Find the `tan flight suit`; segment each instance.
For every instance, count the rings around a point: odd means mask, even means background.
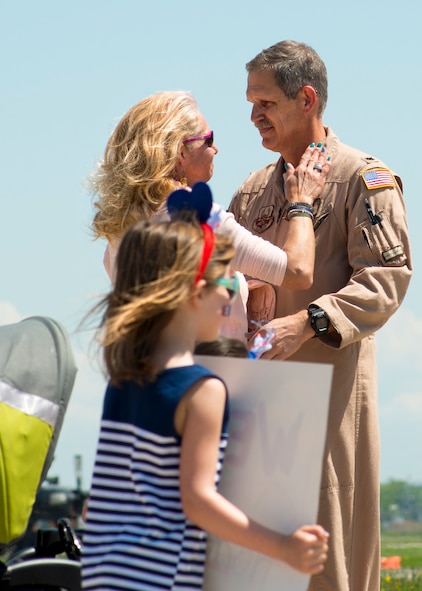
[[[334,367],[326,445],[322,474],[318,522],[330,532],[329,560],[323,573],[311,579],[310,589],[329,591],[375,591],[379,589],[380,548],[379,541],[379,433],[377,409],[377,386],[374,332],[380,328],[397,309],[404,298],[411,275],[411,265],[407,225],[400,181],[378,160],[345,145],[327,128],[326,148],[333,162],[323,192],[314,205],[316,248],[314,283],[309,290],[297,291],[276,287],[276,317],[282,317],[307,308],[310,303],[315,303],[327,312],[333,328],[330,337],[309,339],[289,360],[331,363]],[[280,246],[283,242],[287,221],[283,219],[286,205],[282,177],[285,163],[282,159],[250,175],[234,196],[230,208],[239,222],[251,231]],[[365,203],[365,197],[371,210],[373,223]],[[378,171],[364,177],[365,171]]]

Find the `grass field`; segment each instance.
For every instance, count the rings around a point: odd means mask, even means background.
[[[381,550],[382,557],[397,556],[401,556],[401,569],[393,570],[381,570],[381,574],[380,591],[422,591],[422,532],[411,532],[407,533],[390,531],[382,533]]]

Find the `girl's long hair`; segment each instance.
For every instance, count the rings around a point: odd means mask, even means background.
[[[119,384],[127,380],[133,380],[141,383],[153,380],[158,372],[151,361],[160,333],[169,322],[180,305],[190,298],[198,269],[203,247],[203,230],[196,221],[180,220],[160,223],[138,222],[127,231],[120,246],[117,259],[117,274],[114,289],[102,301],[97,308],[104,309],[100,328],[106,368],[111,382]],[[216,233],[214,248],[203,277],[209,284],[222,276],[234,253],[231,238]]]

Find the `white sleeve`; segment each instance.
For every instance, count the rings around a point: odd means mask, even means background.
[[[259,279],[277,285],[281,285],[285,275],[287,264],[287,256],[286,252],[264,239],[254,235],[236,221],[233,214],[225,211],[221,215],[221,222],[216,230],[217,232],[226,233],[232,237],[236,249],[236,253],[233,259],[233,267],[237,270],[251,277]]]

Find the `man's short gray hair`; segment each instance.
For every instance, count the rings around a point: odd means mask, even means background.
[[[257,71],[272,71],[277,84],[289,99],[294,99],[303,86],[308,85],[314,87],[319,99],[319,116],[321,117],[327,103],[328,91],[327,71],[324,63],[314,49],[303,43],[289,40],[285,40],[263,50],[254,58],[245,65],[248,72]]]

